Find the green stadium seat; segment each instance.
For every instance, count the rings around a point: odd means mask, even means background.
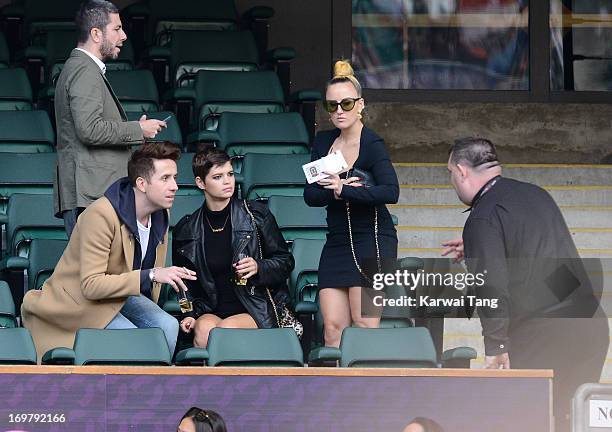
[[[2,328],[0,331],[0,364],[10,364],[35,365],[37,356],[34,344],[29,330],[24,328]]]
[[[171,358],[166,339],[162,330],[158,328],[139,328],[135,329],[79,329],[76,335],[73,351],[63,346],[46,352],[43,358],[43,363],[52,364],[64,364],[69,363],[74,359],[74,365],[126,365],[149,366],[165,366],[171,364]]]
[[[194,126],[199,130],[216,130],[219,116],[225,112],[260,113],[282,113],[285,109],[285,101],[282,87],[278,77],[273,71],[253,71],[248,73],[232,71],[218,71],[202,70],[197,72],[194,88]],[[257,127],[257,132],[262,131],[261,127]]]
[[[32,91],[25,69],[19,68],[4,69],[0,68],[0,111],[17,111],[32,110],[33,106]]]
[[[318,348],[310,352],[309,362],[314,364],[324,361],[332,361],[339,360],[339,367],[390,367],[413,368],[436,368],[440,366],[437,360],[437,354],[429,330],[423,327],[387,328],[363,328],[349,327],[344,329],[339,349],[327,347]],[[445,366],[469,368],[469,362],[476,357],[476,351],[472,348],[463,347],[447,350],[441,357],[448,362]]]
[[[17,193],[28,194],[53,194],[53,183],[56,173],[57,165],[56,160],[57,158],[56,153],[39,153],[29,154],[7,153],[0,156],[0,215],[5,215],[8,202],[10,196]]]
[[[247,153],[243,160],[241,172],[237,179],[241,189],[241,197],[247,199],[266,199],[273,195],[302,196],[305,182],[302,165],[310,162],[310,155],[304,154],[276,155],[268,154]]]
[[[192,162],[194,153],[182,153],[181,157],[177,163],[178,169],[177,183],[179,188],[176,195],[193,195],[202,196],[202,191],[196,186],[192,168]]]
[[[203,192],[199,195],[179,195],[175,196],[175,199],[171,209],[170,210],[170,229],[172,230],[181,218],[187,215],[192,213],[203,205],[204,199]]]
[[[290,243],[299,238],[304,239],[326,239],[327,230],[326,210],[321,207],[308,207],[304,201],[303,197],[297,196],[284,196],[274,195],[269,197],[268,202],[268,207],[274,215],[285,240]]]
[[[7,258],[5,262],[6,270],[16,271],[19,270],[27,270],[27,283],[26,290],[40,289],[46,280],[50,277],[53,272],[67,245],[67,240],[33,238],[30,243],[28,257],[15,257]]]
[[[307,302],[312,304],[316,307],[318,283],[318,271],[320,258],[323,247],[325,243],[325,239],[310,239],[296,238],[293,243],[292,251],[295,261],[295,265],[289,277],[289,284],[290,294],[297,313],[302,308],[299,306],[301,302]]]
[[[152,73],[148,70],[132,70],[112,71],[106,72],[106,77],[112,86],[113,90],[126,112],[130,112],[143,113],[159,111],[159,97],[157,87]]]
[[[54,217],[53,196],[41,194],[14,194],[9,199],[6,218],[3,222],[6,228],[6,234],[7,246],[5,255],[9,257],[28,257],[31,239],[39,238],[67,240],[63,220]]]
[[[55,136],[51,122],[46,111],[35,110],[37,111],[0,111],[0,122],[3,126],[0,129],[0,153],[48,153],[54,151],[55,141]]]
[[[176,116],[171,111],[147,112],[128,112],[126,114],[129,121],[138,121],[143,114],[152,119],[164,120],[170,116],[170,119],[166,121],[167,127],[161,130],[154,139],[148,139],[147,142],[158,142],[167,141],[175,144],[182,148],[184,148],[182,134]]]
[[[211,330],[207,346],[208,356],[207,365],[212,366],[253,366],[266,367],[270,366],[299,367],[303,366],[303,354],[299,340],[293,330],[284,328],[262,329],[239,329],[215,328]]]
[[[152,47],[148,54],[150,61],[168,61],[172,87],[192,87],[198,70],[254,71],[258,69],[260,60],[258,50],[252,32],[246,31],[174,31],[170,43],[165,47]]]
[[[7,282],[0,280],[0,328],[12,328],[16,327],[16,315],[15,306],[10,288]]]

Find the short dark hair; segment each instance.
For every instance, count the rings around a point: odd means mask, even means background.
[[[182,416],[181,421],[186,418],[191,418],[195,426],[196,432],[227,432],[227,427],[222,417],[217,412],[210,410],[204,410],[197,407],[192,407]]]
[[[161,160],[168,159],[176,161],[180,158],[180,149],[176,145],[169,142],[153,142],[144,144],[134,151],[129,159],[127,168],[129,180],[132,186],[136,186],[136,178],[142,177],[149,181],[151,175],[154,171],[154,160]]]
[[[484,138],[468,137],[455,140],[449,151],[452,163],[457,164],[463,161],[468,163],[472,168],[489,162],[497,162],[498,160],[497,153],[495,147],[491,141]]]
[[[225,150],[223,150],[209,146],[197,152],[193,157],[192,166],[194,177],[200,177],[203,182],[207,175],[214,166],[221,166],[232,160]]]
[[[416,417],[408,424],[417,424],[423,427],[425,432],[445,432],[440,424],[433,420],[425,417]]]
[[[112,3],[106,0],[87,0],[82,3],[77,12],[75,19],[78,35],[78,42],[83,43],[87,42],[92,28],[97,28],[104,32],[106,27],[110,21],[110,14],[119,13],[118,8]]]

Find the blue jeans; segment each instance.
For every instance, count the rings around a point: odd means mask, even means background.
[[[171,356],[174,354],[178,336],[179,324],[176,319],[164,311],[150,299],[142,295],[140,296],[129,296],[126,302],[120,311],[106,327],[106,329],[154,328],[155,327],[162,329],[166,337]]]

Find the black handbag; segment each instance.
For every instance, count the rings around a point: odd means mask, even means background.
[[[304,330],[303,325],[297,318],[291,310],[287,307],[286,303],[281,304],[277,304],[274,299],[269,288],[265,287],[266,292],[274,312],[278,328],[292,328],[295,332],[299,339],[301,339]],[[250,216],[255,227],[259,252],[259,259],[264,259],[261,246],[261,241],[257,224],[255,219],[247,204],[246,200],[244,200],[244,207]]]
[[[371,172],[357,168],[353,168],[348,171],[348,177],[358,177],[361,184],[365,187],[369,187],[376,186],[376,181],[375,183],[374,177]]]

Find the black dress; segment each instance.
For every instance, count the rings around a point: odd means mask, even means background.
[[[359,155],[353,167],[370,172],[377,186],[367,187],[344,186],[339,200],[334,198],[333,192],[315,183],[305,186],[304,199],[309,206],[326,206],[329,232],[319,263],[318,280],[320,288],[344,288],[354,286],[370,286],[358,270],[352,254],[349,236],[346,202],[349,202],[354,247],[357,260],[362,268],[372,268],[377,259],[374,230],[375,208],[378,212],[378,237],[380,257],[383,262],[394,263],[397,258],[397,234],[385,204],[397,203],[399,196],[398,180],[382,139],[365,126],[361,133]],[[318,133],[313,144],[312,160],[316,160],[328,154],[330,148],[340,133],[339,129]]]

